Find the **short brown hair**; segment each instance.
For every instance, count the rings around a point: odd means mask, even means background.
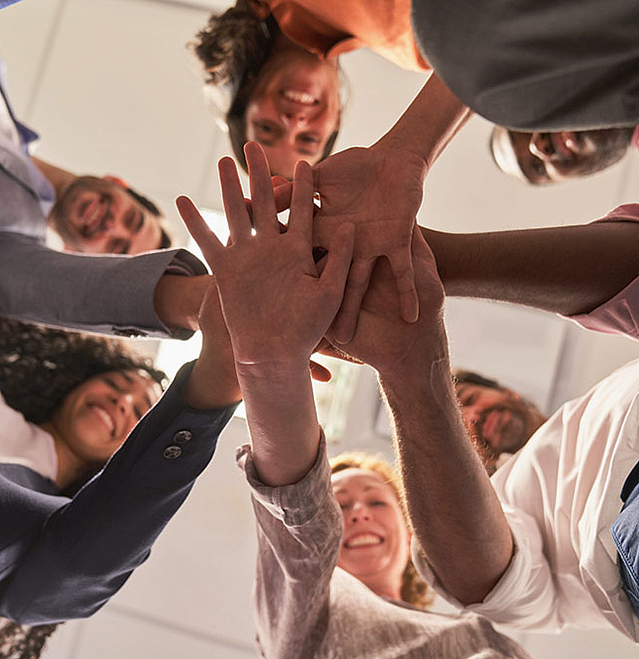
[[[399,478],[391,465],[380,456],[357,451],[342,453],[330,460],[332,474],[351,468],[360,469],[374,472],[381,476],[384,482],[392,488],[403,511],[405,520],[410,529],[410,523],[405,504],[401,491]],[[403,601],[423,609],[429,608],[432,604],[434,595],[426,583],[418,574],[410,556],[403,574],[403,581],[401,589],[401,596]]]

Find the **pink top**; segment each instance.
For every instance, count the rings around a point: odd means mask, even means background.
[[[639,277],[637,277],[615,296],[589,313],[572,316],[570,318],[585,328],[604,333],[623,334],[635,339],[639,340]],[[596,222],[617,221],[626,221],[639,222],[639,204],[624,204],[614,209],[603,218]],[[636,130],[634,140],[639,136]]]

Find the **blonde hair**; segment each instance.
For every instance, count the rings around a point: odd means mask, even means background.
[[[384,482],[392,488],[403,512],[406,523],[410,529],[411,527],[404,500],[402,496],[398,477],[392,466],[380,456],[357,451],[342,453],[330,460],[332,474],[351,468],[360,469],[374,472],[381,476]],[[432,604],[434,595],[426,583],[418,574],[410,557],[409,558],[402,579],[401,596],[402,600],[419,608],[428,609]]]

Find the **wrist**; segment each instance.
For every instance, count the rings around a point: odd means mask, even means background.
[[[212,279],[211,275],[202,275],[190,277],[186,276],[165,274],[159,280],[154,292],[153,303],[156,314],[162,323],[169,328],[182,328],[196,331],[199,327],[199,311],[206,292]]]
[[[309,366],[309,360],[305,356],[283,360],[267,360],[256,362],[235,361],[235,370],[242,387],[248,386],[270,388],[274,391],[295,386],[306,379],[310,379]]]
[[[389,388],[396,391],[405,390],[409,396],[427,386],[433,368],[440,368],[442,363],[450,372],[447,338],[442,317],[431,329],[421,332],[419,341],[414,346],[402,359],[377,369],[378,377],[381,385],[384,389]],[[418,398],[421,394],[415,393]]]
[[[472,115],[472,111],[454,95],[437,75],[434,71],[422,89],[405,112],[391,129],[377,144],[392,146],[417,155],[425,164],[426,170],[430,168],[449,142]]]

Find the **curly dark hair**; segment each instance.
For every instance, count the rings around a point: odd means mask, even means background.
[[[410,529],[410,522],[398,477],[391,465],[379,456],[357,451],[340,453],[330,460],[332,474],[351,468],[367,470],[377,473],[393,490],[402,509],[407,523]],[[403,572],[401,595],[403,601],[423,609],[427,609],[433,604],[434,594],[418,573],[410,557]]]
[[[278,24],[271,14],[264,21],[253,12],[247,0],[237,0],[236,5],[220,15],[214,14],[210,16],[207,25],[197,33],[195,41],[190,45],[203,66],[206,84],[223,86],[228,84],[232,100],[225,118],[234,155],[243,169],[247,172],[247,165],[243,149],[246,142],[246,109],[255,89],[261,69],[270,56],[276,38],[280,31]],[[329,136],[320,160],[327,158],[332,152],[338,133],[337,129]]]
[[[113,339],[28,324],[12,319],[0,318],[0,389],[8,405],[23,414],[28,421],[37,424],[47,421],[69,393],[87,379],[104,372],[138,369],[144,369],[156,381],[162,385],[167,377],[163,372],[154,368],[150,359],[137,355],[126,346],[125,339]]]
[[[59,625],[55,624],[40,625],[36,626],[21,625],[4,618],[0,618],[0,656],[4,659],[36,659],[41,656],[47,640]]]

